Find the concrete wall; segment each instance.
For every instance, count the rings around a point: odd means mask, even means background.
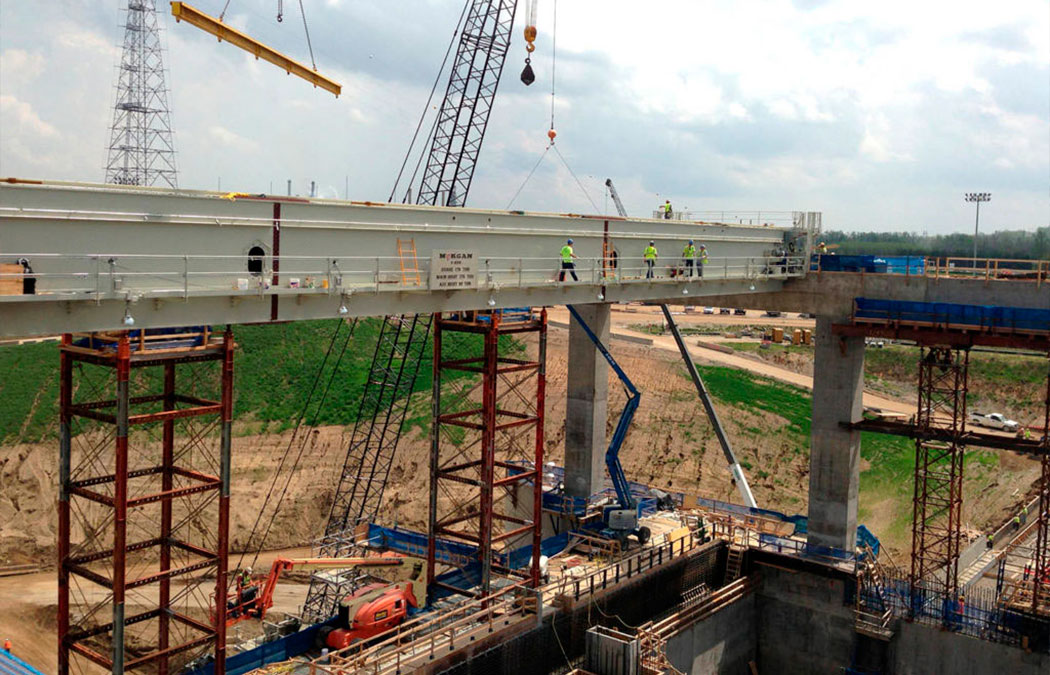
[[[843,605],[845,582],[804,572],[793,572],[767,566],[759,566],[764,578],[756,602],[757,621],[758,665],[759,672],[783,675],[818,673],[837,673],[850,664],[855,635],[851,608]]]
[[[1050,655],[1045,654],[1027,653],[1019,648],[969,637],[927,626],[900,621],[896,627],[896,631],[890,650],[892,675],[983,675],[987,674],[1010,675],[1045,675],[1050,672]]]
[[[853,273],[810,273],[805,277],[784,282],[783,287],[764,294],[760,285],[755,294],[701,297],[691,302],[698,304],[836,315],[848,315],[852,310],[852,300],[857,297],[913,301],[1006,306],[1050,309],[1050,284],[1000,280],[940,279],[899,275],[880,275]],[[670,301],[681,305],[682,299]]]
[[[671,663],[680,671],[697,675],[720,674],[735,674],[748,672],[748,662],[757,660],[756,605],[758,596],[751,594],[719,611],[709,618],[694,625],[668,640],[666,647],[666,653]]]

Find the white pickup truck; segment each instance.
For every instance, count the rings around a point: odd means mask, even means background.
[[[979,426],[1012,432],[1016,432],[1019,428],[1018,422],[1009,419],[1000,413],[983,414],[977,413],[971,413],[969,417],[971,422]]]

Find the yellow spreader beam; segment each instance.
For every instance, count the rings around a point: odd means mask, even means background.
[[[217,37],[219,41],[225,41],[253,54],[257,59],[261,58],[283,69],[289,74],[293,74],[312,83],[316,87],[320,87],[338,96],[341,92],[341,84],[319,73],[236,30],[219,20],[206,14],[184,2],[172,1],[171,5],[172,15],[179,21],[185,21]]]

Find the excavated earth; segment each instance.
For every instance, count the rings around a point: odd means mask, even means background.
[[[661,348],[615,340],[612,351],[644,395],[621,455],[627,477],[658,487],[729,501],[739,501],[719,446],[677,354]],[[53,566],[57,526],[56,509],[57,444],[53,443],[0,446],[0,567],[25,563]],[[749,474],[756,499],[762,506],[792,513],[804,511],[808,490],[808,448],[799,448],[784,431],[788,421],[776,414],[738,406],[723,406],[720,412],[738,456],[753,467]],[[324,427],[309,430],[303,456],[290,478],[288,493],[265,544],[267,550],[306,546],[322,532],[335,482],[342,467],[350,428]],[[0,577],[0,631],[19,645],[18,652],[48,672],[55,670],[55,578],[53,570],[42,570],[36,574]],[[236,436],[233,442],[232,544],[240,551],[261,509],[292,432],[280,434]],[[417,530],[426,530],[429,430],[417,426],[410,429],[400,444],[379,521]],[[968,481],[965,500],[967,520],[974,531],[1003,520],[1032,484],[1038,474],[1037,462],[1005,452],[995,473],[980,484]],[[562,463],[567,369],[567,330],[551,327],[548,342],[546,460]],[[894,551],[899,560],[908,553],[908,537],[889,525],[910,512],[910,503],[881,497],[866,504],[866,523]],[[609,433],[625,398],[619,384],[610,374]],[[805,374],[807,365],[793,355],[778,365]],[[411,406],[416,414],[429,410],[429,397],[418,395]]]

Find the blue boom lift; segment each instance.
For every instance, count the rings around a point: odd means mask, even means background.
[[[651,534],[649,528],[638,526],[639,513],[638,502],[631,493],[630,488],[619,459],[619,451],[627,434],[632,419],[639,405],[641,394],[607,349],[578,313],[573,306],[567,304],[567,309],[612,368],[622,383],[627,394],[627,401],[620,417],[605,455],[606,466],[614,488],[617,500],[617,504],[604,507],[601,527],[597,534],[605,538],[618,540],[625,549],[628,535],[634,535],[641,544],[646,544]]]

